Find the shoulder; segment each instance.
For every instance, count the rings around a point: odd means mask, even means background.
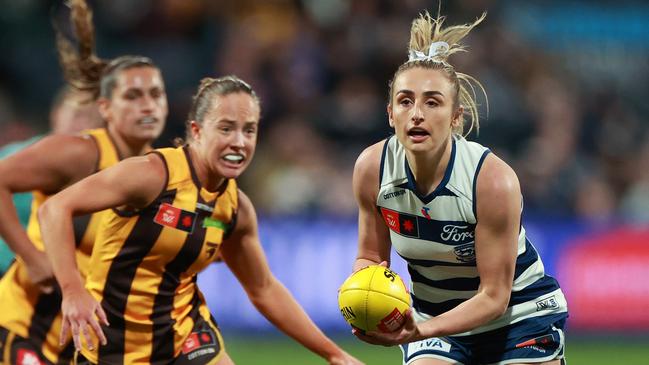
[[[244,217],[256,216],[255,208],[252,202],[248,196],[242,190],[237,188],[238,207],[237,210],[238,210],[237,214],[239,218]]]
[[[493,153],[489,153],[486,157],[477,178],[476,192],[477,198],[478,211],[481,211],[480,207],[489,209],[490,215],[497,215],[498,212],[506,211],[511,208],[520,211],[521,191],[519,181],[517,175],[511,167]]]
[[[381,159],[385,143],[387,143],[387,140],[383,140],[368,147],[360,153],[355,163],[354,170],[354,179],[361,179],[362,181],[369,180],[374,180],[378,183]]]
[[[60,157],[73,157],[81,159],[95,159],[98,149],[94,138],[87,135],[50,135],[43,138],[30,147],[41,151],[55,154]]]
[[[236,216],[236,222],[231,236],[234,240],[238,240],[244,237],[257,234],[257,220],[255,208],[249,197],[242,191],[238,188],[237,192],[238,200]]]
[[[133,178],[145,180],[148,179],[153,179],[158,180],[162,177],[166,178],[167,172],[167,166],[161,155],[154,153],[150,153],[145,155],[132,157],[126,159],[117,164],[122,166],[122,169],[132,173]]]
[[[168,178],[166,167],[161,158],[155,154],[147,154],[147,155],[131,157],[123,160],[117,164],[102,171],[94,177],[99,181],[103,182],[103,186],[113,186],[115,191],[119,191],[127,197],[128,205],[135,208],[140,209],[149,205],[166,190]]]
[[[364,207],[371,207],[378,193],[380,178],[380,165],[384,146],[387,141],[386,139],[366,148],[359,156],[356,161],[353,174],[352,188],[355,196],[359,204]]]
[[[501,159],[492,153],[489,153],[485,159],[482,167],[478,176],[478,191],[494,193],[520,193],[520,188],[517,175],[511,167]]]

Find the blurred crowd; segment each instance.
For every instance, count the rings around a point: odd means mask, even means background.
[[[201,77],[234,74],[251,83],[262,98],[261,133],[256,158],[240,182],[262,214],[354,216],[355,205],[351,190],[351,176],[355,159],[364,148],[392,134],[386,117],[387,85],[397,67],[406,60],[410,21],[423,9],[436,14],[439,2],[418,0],[236,0],[89,0],[94,9],[99,57],[108,58],[127,53],[148,55],[161,66],[169,95],[170,115],[165,133],[158,146],[169,146],[174,138],[184,136],[184,123],[192,95]],[[456,69],[482,81],[489,99],[481,101],[481,129],[469,137],[489,147],[517,170],[523,190],[526,210],[529,214],[577,217],[594,221],[620,220],[649,224],[649,101],[649,6],[641,1],[565,1],[447,0],[440,4],[449,24],[470,22],[487,10],[487,19],[468,37],[468,51],[451,57]],[[52,21],[65,29],[66,8],[61,1],[25,0],[19,2],[0,0],[0,31],[4,56],[0,60],[0,146],[45,131],[49,101],[63,82],[56,59]]]

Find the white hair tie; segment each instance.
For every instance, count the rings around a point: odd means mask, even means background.
[[[438,41],[440,42],[435,42],[430,45],[427,55],[423,52],[415,50],[409,50],[408,62],[419,61],[444,61],[439,59],[434,59],[437,57],[443,55],[447,53],[450,47],[447,42],[442,41]]]

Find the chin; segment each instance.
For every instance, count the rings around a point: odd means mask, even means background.
[[[433,147],[427,140],[426,142],[420,143],[416,143],[410,142],[404,145],[405,148],[413,152],[425,152],[430,150],[434,148]]]
[[[153,142],[153,141],[159,137],[161,133],[158,131],[146,131],[148,132],[143,132],[137,133],[134,137],[141,141],[149,143]]]
[[[245,169],[246,168],[236,168],[236,169],[227,167],[229,168],[221,168],[219,172],[222,177],[229,179],[235,179],[239,177]]]

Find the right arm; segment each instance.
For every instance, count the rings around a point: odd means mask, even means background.
[[[63,321],[61,332],[61,341],[67,336],[67,330],[71,329],[76,349],[81,349],[79,331],[83,331],[90,349],[92,345],[85,326],[90,325],[103,343],[107,343],[102,331],[94,316],[95,312],[107,326],[106,317],[99,305],[86,290],[76,263],[74,237],[72,222],[73,216],[92,213],[115,207],[126,206],[137,208],[144,207],[155,199],[164,187],[166,179],[166,169],[161,159],[156,154],[128,159],[112,167],[90,176],[55,195],[46,201],[39,210],[38,214],[46,251],[63,295],[62,309]]]
[[[235,229],[221,247],[221,254],[225,262],[242,285],[253,305],[271,322],[279,329],[313,352],[326,359],[331,365],[361,365],[362,363],[345,352],[323,333],[313,322],[287,289],[276,278],[271,271],[265,256],[259,239],[257,218],[254,208],[249,199],[243,192],[239,191],[239,205]]]
[[[33,283],[48,286],[48,281],[52,280],[50,267],[43,252],[36,248],[29,238],[25,230],[20,223],[12,198],[13,193],[33,191],[40,191],[46,194],[56,193],[72,182],[77,180],[94,172],[98,155],[94,142],[86,138],[78,136],[49,136],[21,151],[0,161],[0,207],[0,234],[12,251],[23,260]]]
[[[376,265],[385,261],[389,267],[391,242],[388,228],[377,208],[376,201],[379,189],[379,179],[380,163],[383,146],[385,142],[379,142],[363,151],[358,158],[354,167],[353,180],[353,191],[359,207],[358,233],[359,237],[357,257],[353,267],[354,272],[369,265]]]

